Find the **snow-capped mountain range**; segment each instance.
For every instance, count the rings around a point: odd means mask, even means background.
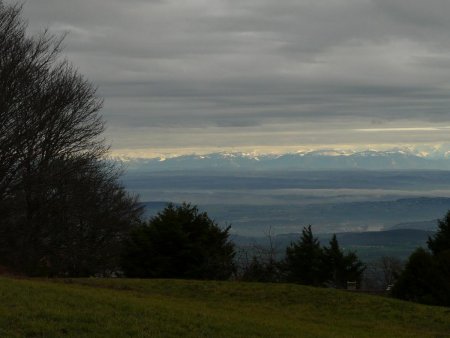
[[[353,169],[372,170],[414,170],[425,169],[450,170],[450,157],[448,152],[434,152],[420,153],[402,150],[377,151],[371,150],[357,152],[336,150],[319,150],[315,151],[301,151],[295,153],[277,154],[266,154],[235,152],[222,152],[199,155],[186,155],[171,157],[140,158],[124,157],[115,159],[121,161],[129,171],[154,171],[197,170],[327,170],[349,170]]]

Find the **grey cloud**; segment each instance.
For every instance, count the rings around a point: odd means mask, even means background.
[[[450,10],[450,3],[445,0],[434,0],[430,1],[410,0],[406,1],[402,0],[374,0],[373,2],[383,10],[388,16],[392,17],[395,21],[399,21],[410,24],[412,26],[431,27],[435,27],[439,28],[443,26],[449,26],[448,19],[448,14]]]
[[[327,129],[331,135],[336,123],[343,121],[351,125],[370,125],[374,120],[383,123],[450,123],[450,62],[448,56],[450,49],[450,21],[446,18],[450,10],[450,2],[443,0],[324,0],[320,1],[306,0],[224,0],[158,1],[80,0],[74,1],[34,0],[25,3],[25,14],[33,31],[49,26],[55,32],[71,31],[66,42],[66,54],[92,81],[99,85],[99,94],[106,98],[104,113],[111,127],[132,134],[139,127],[154,129],[159,146],[164,138],[163,128],[188,129],[197,125],[214,131],[225,130],[233,134],[233,142],[267,143],[267,134],[278,126],[307,125],[308,131]],[[375,142],[360,135],[335,137],[336,142],[344,142],[345,137],[353,142]],[[309,140],[288,136],[279,142],[300,142]],[[436,133],[428,137],[440,141],[443,135]],[[244,135],[246,127],[252,130],[252,139]],[[406,142],[405,135],[397,137],[399,142]],[[423,135],[409,135],[412,138],[424,139]],[[263,137],[256,130],[265,130]],[[222,142],[232,142],[225,136]]]

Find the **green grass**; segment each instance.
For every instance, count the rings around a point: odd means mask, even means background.
[[[294,285],[227,282],[211,282],[168,280],[88,279],[54,280],[48,281],[0,278],[0,337],[450,337],[450,308],[430,307],[386,298],[326,289],[320,289]]]

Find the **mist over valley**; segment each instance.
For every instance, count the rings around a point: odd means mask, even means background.
[[[369,160],[379,163],[373,167],[383,167],[387,156],[392,166],[377,171],[358,168],[324,169],[335,164],[342,155],[316,155],[323,167],[315,164],[312,169],[296,169],[285,165],[275,169],[268,169],[261,157],[218,155],[180,157],[163,161],[136,160],[130,164],[123,182],[127,189],[139,195],[146,206],[146,215],[152,216],[168,202],[180,203],[187,200],[209,213],[220,224],[231,224],[233,234],[249,236],[263,236],[269,229],[276,234],[295,233],[300,231],[303,226],[311,224],[316,232],[324,233],[358,231],[376,231],[388,229],[392,227],[411,228],[431,230],[436,219],[440,218],[450,207],[450,171],[442,170],[412,169],[403,165],[392,169],[393,158],[405,158],[403,153],[378,154],[372,152]],[[165,170],[158,170],[157,162],[165,164]],[[201,165],[214,162],[218,165],[214,168]],[[228,168],[230,161],[241,165]],[[266,162],[277,161],[274,157],[267,157]],[[303,157],[288,155],[300,161]],[[440,159],[447,165],[450,160]],[[253,167],[242,163],[253,163]],[[359,153],[359,158],[367,157]]]

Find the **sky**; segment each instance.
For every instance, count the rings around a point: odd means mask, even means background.
[[[135,156],[235,151],[282,152],[309,149],[386,149],[402,147],[450,147],[450,0],[217,0],[25,0],[23,16],[29,21],[30,34],[48,27],[55,34],[67,33],[64,54],[90,80],[98,87],[98,94],[106,99],[102,113],[108,125],[106,137],[114,153]]]

